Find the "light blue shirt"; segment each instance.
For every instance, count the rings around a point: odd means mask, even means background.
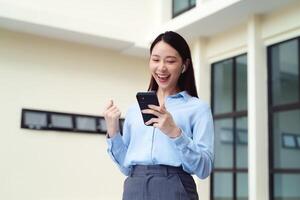
[[[182,166],[185,171],[191,174],[196,174],[199,178],[203,179],[210,175],[213,167],[214,153],[213,154],[214,132],[213,119],[209,105],[203,101],[195,97],[190,96],[186,91],[182,92],[166,97],[165,102],[165,106],[168,112],[170,112],[176,124],[182,131],[181,136],[174,138],[169,137],[158,129],[151,126],[144,125],[143,119],[139,107],[137,103],[130,107],[126,113],[125,120],[123,127],[123,137],[119,132],[113,137],[107,139],[108,147],[108,152],[112,159],[116,162],[122,173],[129,176],[133,165],[159,165],[159,164],[175,166]]]

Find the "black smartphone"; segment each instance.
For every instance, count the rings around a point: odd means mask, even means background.
[[[140,108],[140,110],[148,109],[149,108],[148,105],[155,105],[159,106],[159,102],[156,93],[151,91],[152,92],[138,92],[136,95],[137,100]],[[158,117],[152,114],[148,114],[142,113],[142,115],[144,123],[145,123],[151,119],[151,118],[155,118]],[[154,124],[151,124],[147,126],[151,126]]]

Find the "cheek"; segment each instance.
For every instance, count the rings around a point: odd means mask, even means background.
[[[177,67],[173,70],[173,74],[177,77],[179,77],[181,75],[181,71],[182,71],[181,67]]]
[[[153,73],[155,70],[155,65],[152,65],[154,64],[150,62],[148,67],[150,72]]]

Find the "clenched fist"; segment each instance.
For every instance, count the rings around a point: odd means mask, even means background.
[[[103,113],[104,118],[105,118],[107,130],[109,137],[113,137],[115,134],[119,132],[119,121],[121,114],[120,110],[115,106],[112,100],[110,100],[109,104],[108,104]]]

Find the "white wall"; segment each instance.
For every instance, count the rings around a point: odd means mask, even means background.
[[[202,82],[210,82],[210,74],[208,69],[211,69],[211,64],[225,59],[240,55],[247,52],[247,39],[248,35],[247,30],[247,26],[248,20],[241,24],[219,34],[200,39],[205,41],[204,48],[199,47],[192,50],[202,52],[203,55],[198,55],[201,61],[197,62],[202,64],[199,71],[203,73],[199,78],[198,85],[200,85],[201,89],[200,93],[205,93],[210,90],[209,84],[205,84],[206,87],[201,86]],[[266,50],[268,45],[276,43],[299,36],[300,36],[300,2],[289,6],[283,7],[269,14],[261,16],[262,39]],[[259,164],[260,169],[265,169],[266,165],[262,166],[260,160],[253,161]],[[204,199],[206,200],[210,199],[207,194],[210,190],[206,190],[207,193],[203,192]],[[286,179],[284,183],[293,185],[292,179]],[[223,155],[230,154],[230,150],[226,148]],[[263,109],[267,110],[267,104]],[[264,177],[268,177],[268,173],[266,173]],[[255,102],[247,102],[251,104]],[[215,139],[218,139],[217,135]],[[263,148],[267,150],[267,147]]]
[[[220,34],[210,37],[207,40],[206,58],[210,64],[216,62],[242,54],[246,52],[246,45],[247,33],[246,24],[242,24],[240,25]]]
[[[88,33],[105,37],[128,41],[137,41],[142,38],[146,34],[153,29],[154,22],[153,17],[153,3],[149,0],[145,0],[141,1],[137,0],[124,1],[112,0],[108,1],[104,0],[88,0],[82,1],[78,0],[72,1],[48,0],[28,0],[24,1],[12,0],[0,0],[0,16],[43,25],[47,26],[60,28],[77,32]]]
[[[268,45],[279,42],[296,37],[300,35],[300,2],[299,0],[296,4],[292,4],[267,15],[263,16],[262,21],[262,36],[265,40],[265,44]]]
[[[274,12],[262,16],[262,37],[266,46],[272,44],[296,37],[300,35],[300,2],[289,5],[274,11]],[[246,22],[231,29],[216,35],[207,38],[206,59],[211,63],[215,62],[238,55],[247,52],[247,22]]]
[[[49,131],[33,131],[20,128],[21,109],[26,108],[94,115],[101,115],[104,107],[109,99],[113,98],[122,111],[124,115],[128,106],[135,101],[135,92],[147,89],[149,77],[148,73],[147,60],[139,59],[134,57],[122,56],[112,51],[101,49],[18,33],[0,30],[0,89],[1,93],[0,104],[0,163],[0,199],[12,200],[23,199],[37,200],[48,199],[63,200],[90,199],[121,199],[123,181],[124,177],[110,159],[106,151],[105,135],[80,134]]]

